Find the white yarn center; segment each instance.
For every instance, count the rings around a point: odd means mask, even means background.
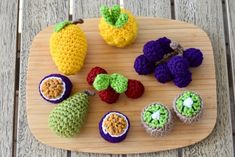
[[[160,111],[157,111],[155,112],[151,115],[152,119],[159,120],[160,118]]]
[[[190,97],[188,98],[185,100],[184,99],[183,105],[189,108],[191,108],[193,104],[193,101]]]

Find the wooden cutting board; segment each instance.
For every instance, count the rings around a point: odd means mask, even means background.
[[[41,98],[38,91],[38,85],[41,79],[45,76],[52,73],[59,73],[55,65],[52,61],[49,51],[49,39],[53,30],[53,26],[43,29],[34,39],[31,48],[29,56],[27,79],[27,93],[26,100],[28,124],[34,136],[43,143],[55,147],[75,151],[83,152],[106,153],[114,154],[137,153],[153,152],[184,147],[200,141],[207,137],[212,131],[216,122],[217,111],[215,70],[213,52],[210,40],[205,32],[194,25],[174,20],[141,17],[137,18],[139,28],[139,32],[136,42],[131,46],[124,48],[117,48],[109,46],[103,41],[98,32],[98,19],[85,19],[85,23],[80,25],[86,34],[88,42],[88,53],[86,58],[84,67],[77,75],[69,76],[74,86],[73,93],[86,89],[91,89],[86,80],[86,76],[90,69],[95,66],[99,66],[104,68],[110,73],[120,73],[131,79],[141,80],[145,87],[145,94],[140,98],[135,100],[127,98],[123,93],[117,103],[110,105],[103,102],[99,99],[98,95],[90,99],[89,111],[86,123],[80,134],[73,138],[60,138],[48,129],[48,114],[56,105],[48,103]],[[159,38],[165,36],[175,41],[180,42],[184,48],[196,47],[202,50],[204,55],[203,64],[197,68],[191,68],[193,80],[190,85],[186,88],[181,89],[175,86],[172,82],[164,84],[157,82],[153,75],[143,76],[139,76],[134,70],[133,65],[135,58],[142,53],[142,47],[147,41]],[[154,138],[149,136],[142,127],[140,121],[140,113],[143,107],[152,102],[161,102],[171,108],[173,99],[184,90],[192,90],[201,94],[205,104],[205,111],[201,120],[195,124],[191,125],[185,125],[176,118],[174,128],[170,135],[164,137]],[[98,123],[102,116],[110,110],[116,110],[122,112],[128,116],[131,123],[131,127],[128,136],[123,142],[116,144],[112,144],[107,142],[100,137],[98,129]]]

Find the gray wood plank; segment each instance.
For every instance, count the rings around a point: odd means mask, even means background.
[[[97,1],[89,0],[85,0],[87,1],[81,0],[74,0],[73,15],[73,19],[84,18],[90,18],[99,17],[100,15],[99,11],[100,7],[100,6],[104,5],[111,6],[115,4],[119,4],[119,0],[112,0],[114,1],[108,0],[95,0]],[[71,157],[102,157],[119,156],[117,155],[101,154],[87,153],[71,152]]]
[[[17,46],[17,16],[18,4],[13,0],[4,0],[0,2],[0,35],[1,33],[0,42],[0,46],[1,50],[0,55],[0,108],[0,126],[1,124],[0,131],[0,156],[11,156],[13,151],[13,135],[14,113],[14,109],[15,87],[16,55],[17,49],[16,44]]]
[[[171,18],[171,7],[170,0],[166,1],[166,0],[128,0],[124,0],[124,7],[132,11],[135,15],[140,16],[151,16],[163,18]],[[178,155],[178,150],[171,150],[169,151],[160,152],[156,153],[152,153],[140,154],[126,155],[129,157],[140,157],[138,156],[145,157],[177,157]]]
[[[233,0],[226,0],[226,8],[228,24],[229,31],[228,36],[229,34],[229,42],[230,54],[227,55],[230,55],[231,68],[232,80],[232,85],[234,85],[229,87],[232,88],[230,91],[233,91],[233,99],[231,99],[231,100],[235,101],[235,8],[235,1]],[[231,104],[232,109],[233,109],[232,111],[233,133],[235,133],[235,106],[234,102]],[[232,95],[231,96],[232,98]]]
[[[208,33],[211,40],[214,52],[215,65],[216,69],[217,87],[217,94],[218,114],[217,123],[211,135],[206,139],[199,143],[189,147],[183,148],[183,156],[227,156],[233,156],[233,151],[232,130],[231,123],[230,106],[229,97],[228,76],[226,54],[225,48],[224,29],[223,23],[222,0],[199,0],[195,1],[181,0],[175,0],[175,11],[176,19],[193,23],[199,26]]]
[[[165,18],[171,18],[171,7],[170,0],[124,0],[124,7],[130,10],[131,10],[134,15],[143,16],[151,16]]]
[[[119,4],[119,0],[95,0],[97,1],[89,0],[85,0],[87,1],[81,0],[72,0],[74,1],[73,12],[73,19],[82,18],[90,18],[99,17],[100,15],[100,14],[99,10],[102,5],[113,6],[115,4]]]
[[[20,65],[20,74],[19,97],[18,125],[17,144],[17,156],[22,157],[38,157],[36,156],[48,157],[63,156],[63,157],[67,156],[67,151],[58,149],[52,148],[41,143],[37,140],[35,138],[31,133],[27,124],[25,103],[26,91],[25,87],[26,83],[27,64],[28,60],[29,48],[34,37],[40,30],[47,26],[63,20],[68,19],[69,15],[68,16],[69,11],[68,0],[38,0],[34,1],[28,0],[24,0],[23,7],[22,30],[21,44]]]

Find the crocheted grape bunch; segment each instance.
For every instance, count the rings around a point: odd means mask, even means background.
[[[154,73],[155,78],[161,83],[165,83],[173,80],[174,84],[180,88],[185,87],[191,83],[192,79],[192,74],[189,69],[191,67],[196,67],[200,66],[203,60],[203,55],[200,50],[195,48],[191,48],[184,50],[180,44],[173,42],[169,39],[165,37],[162,37],[155,41],[155,40],[148,41],[143,48],[143,54],[138,56],[135,60],[134,64],[134,68],[136,72],[140,75],[146,75]]]
[[[95,67],[90,70],[90,71],[87,76],[87,80],[88,84],[92,85],[98,92],[100,99],[105,102],[109,104],[115,103],[119,98],[119,95],[123,93],[128,97],[134,99],[138,98],[142,96],[144,92],[144,87],[142,83],[140,81],[136,80],[128,79],[122,75],[117,73],[112,73],[114,74],[109,75],[105,69],[99,67]]]

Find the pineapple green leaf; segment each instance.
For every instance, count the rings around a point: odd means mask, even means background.
[[[114,5],[111,9],[111,14],[113,18],[114,22],[118,20],[116,19],[118,19],[120,14],[121,14],[121,9],[119,5]]]
[[[128,19],[128,15],[124,13],[120,14],[115,24],[116,27],[119,28],[123,26],[127,23]]]
[[[102,6],[100,9],[101,14],[105,20],[106,22],[115,27],[120,28],[122,27],[127,23],[128,19],[128,15],[124,13],[121,13],[121,9],[119,5],[115,5],[110,9],[106,6]]]
[[[64,28],[66,26],[70,24],[71,24],[71,22],[67,20],[64,21],[56,24],[54,28],[54,32],[58,32]]]

